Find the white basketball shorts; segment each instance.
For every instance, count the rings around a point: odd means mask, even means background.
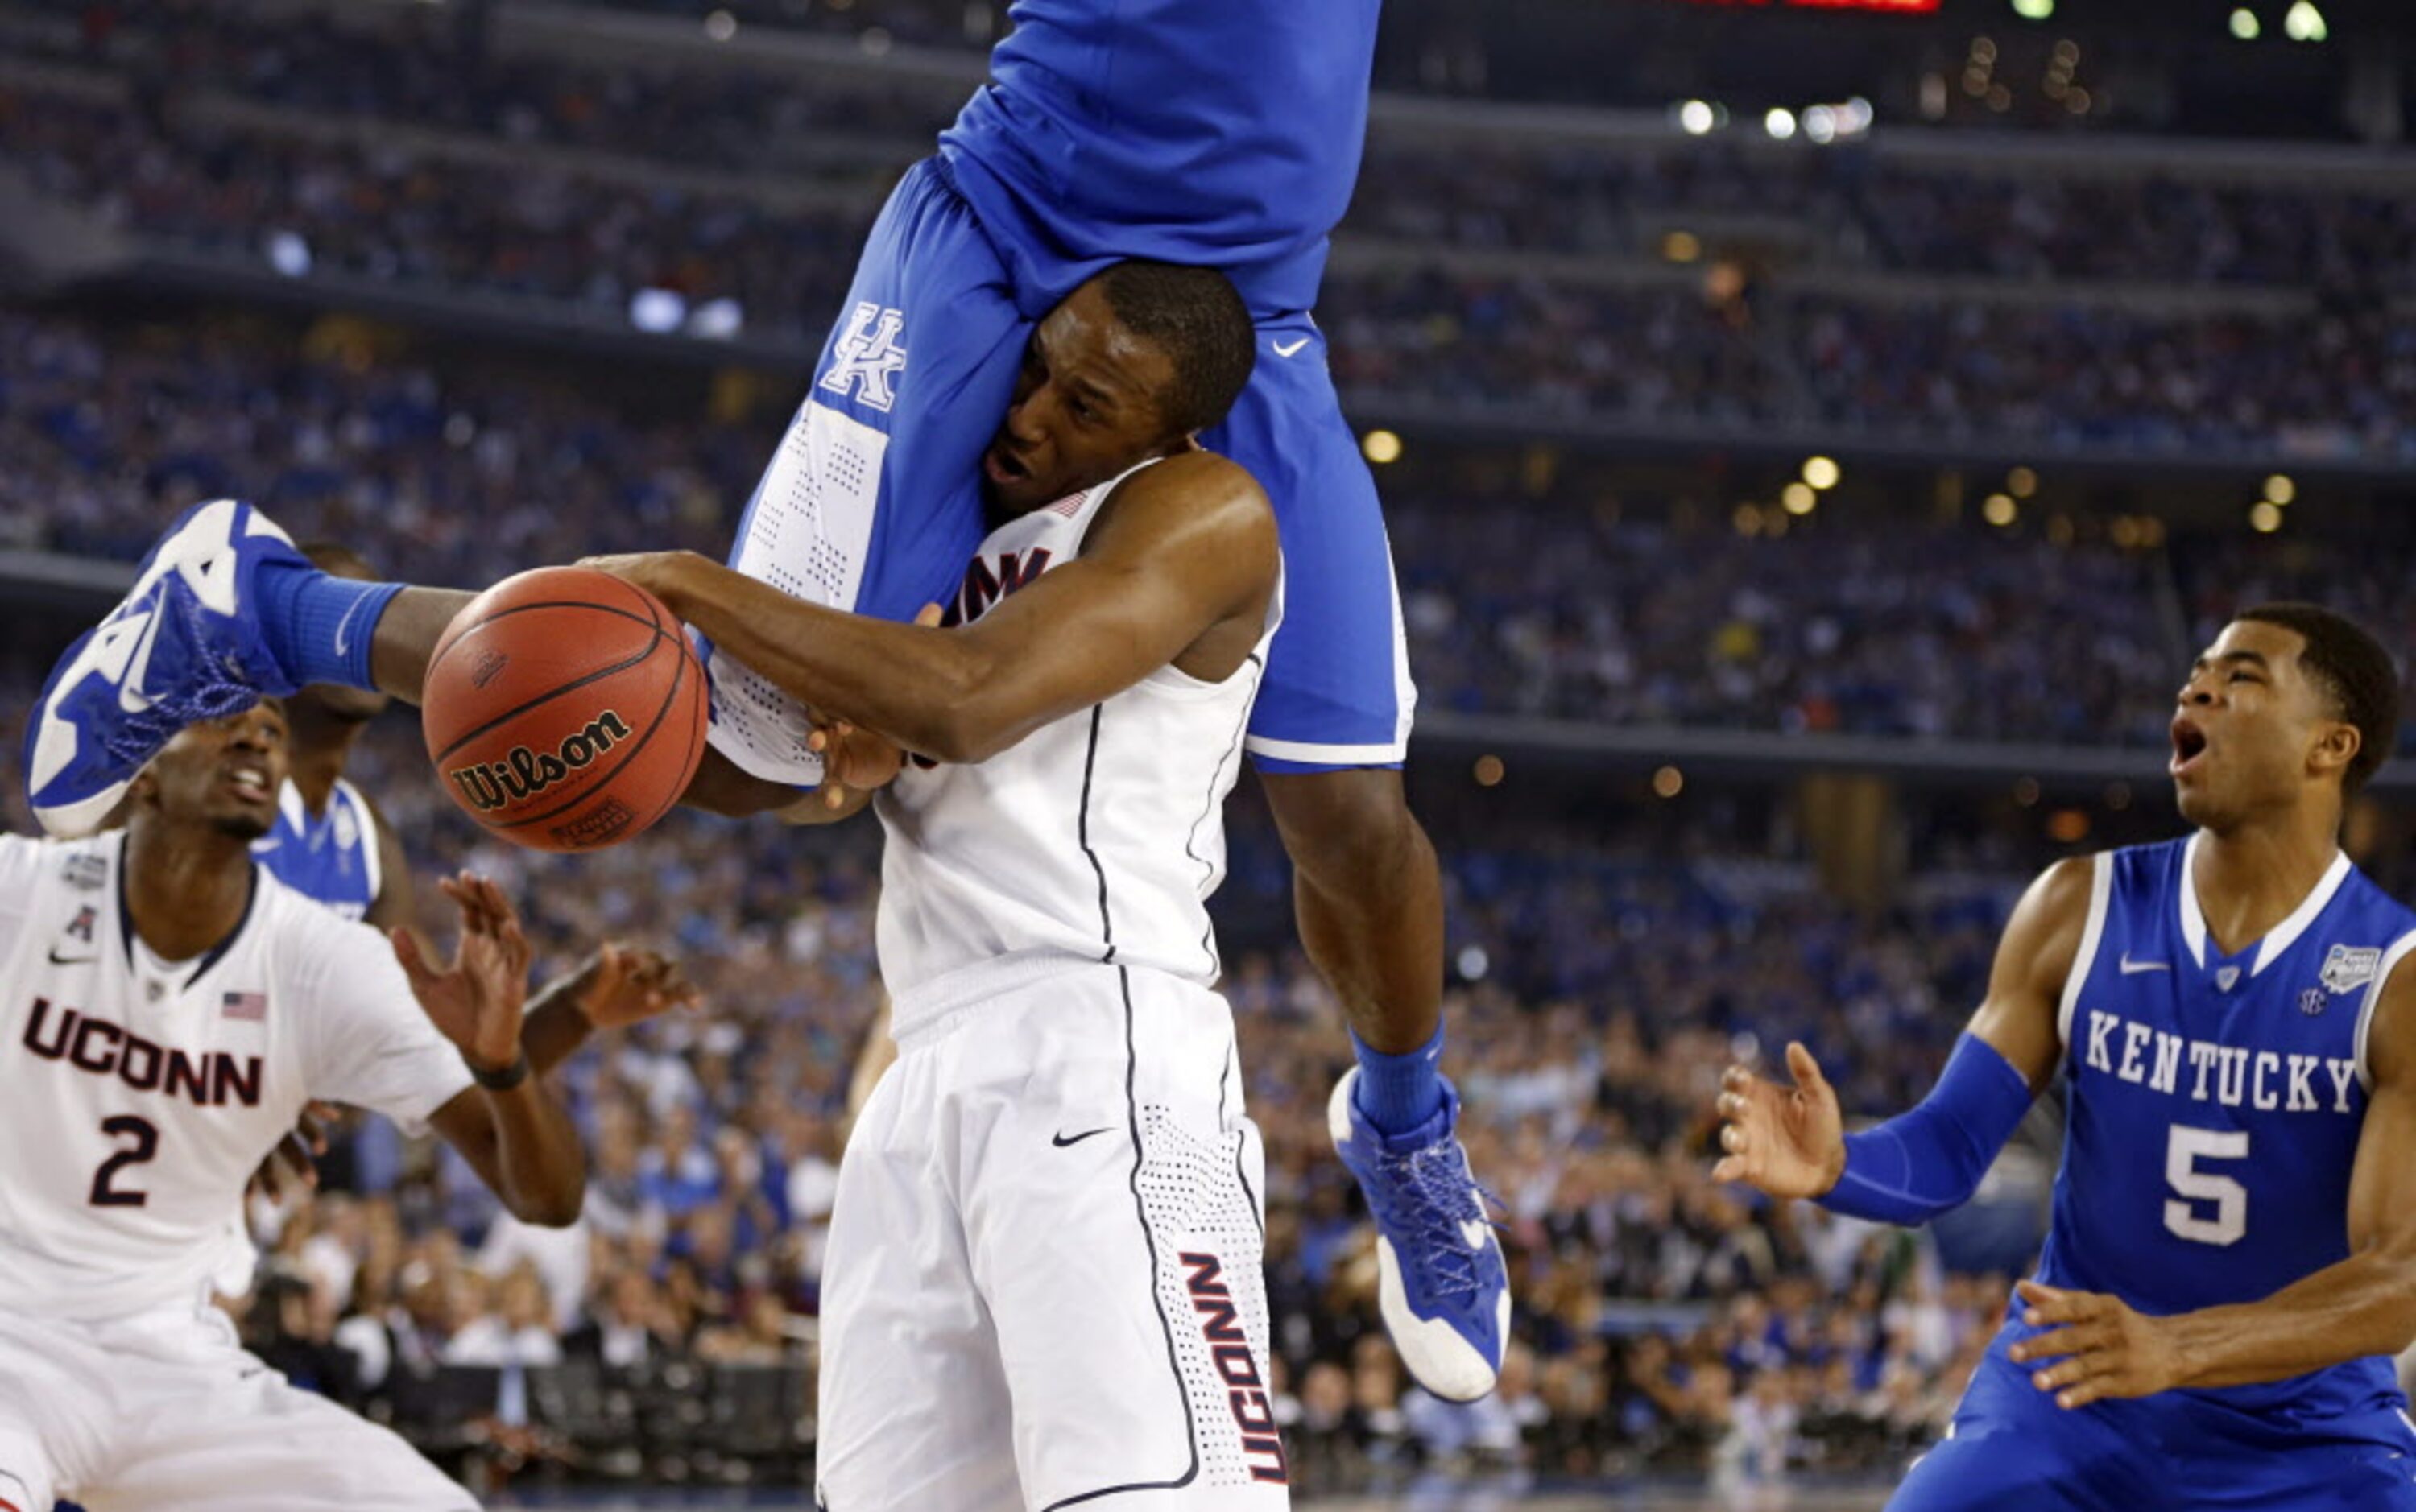
[[[1277,1512],[1289,1506],[1287,1458],[1272,1415],[1262,1250],[1263,1147],[1244,1112],[1231,1012],[1218,995],[1154,971],[1049,960],[969,968],[898,1001],[892,1015],[900,1055],[869,1099],[843,1155],[824,1269],[817,1496],[828,1512],[1032,1512],[1072,1507]]]
[[[0,1297],[0,1507],[46,1512],[62,1497],[100,1512],[476,1512],[478,1503],[393,1433],[295,1386],[238,1346],[231,1323],[213,1310],[174,1309],[108,1325],[70,1324],[9,1312]]]

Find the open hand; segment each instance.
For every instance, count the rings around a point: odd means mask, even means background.
[[[391,933],[392,945],[415,998],[441,1033],[461,1050],[473,1068],[501,1073],[519,1060],[531,948],[508,901],[493,882],[465,871],[441,881],[440,888],[456,904],[461,915],[461,938],[450,963],[432,965],[413,935],[400,928]]]
[[[1773,1196],[1807,1198],[1822,1195],[1834,1187],[1845,1165],[1842,1122],[1835,1092],[1825,1081],[1810,1053],[1799,1042],[1789,1043],[1786,1056],[1796,1085],[1789,1089],[1755,1075],[1741,1064],[1725,1070],[1716,1107],[1723,1121],[1719,1136],[1724,1154],[1711,1173],[1716,1181],[1743,1181]]]
[[[702,1003],[702,992],[685,978],[678,964],[657,951],[607,941],[581,970],[577,990],[580,1010],[596,1029],[612,1029],[639,1023],[674,1009],[692,1010]]]
[[[2074,1409],[2100,1400],[2145,1397],[2180,1385],[2179,1359],[2163,1320],[2139,1313],[2116,1295],[2053,1288],[2027,1279],[2017,1283],[2016,1291],[2025,1304],[2024,1322],[2048,1330],[2016,1342],[2007,1353],[2014,1363],[2056,1362],[2031,1373],[2032,1385],[2043,1392],[2052,1392],[2060,1408]]]

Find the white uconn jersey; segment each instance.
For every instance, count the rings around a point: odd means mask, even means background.
[[[876,800],[887,833],[878,920],[879,958],[889,991],[902,998],[965,966],[1013,960],[1096,962],[1155,968],[1206,985],[1219,975],[1219,962],[1205,905],[1225,873],[1222,805],[1238,776],[1246,726],[1282,606],[1279,584],[1257,645],[1244,666],[1218,683],[1202,682],[1168,665],[1095,706],[1050,724],[983,763],[932,766],[915,759]],[[1113,480],[999,527],[981,544],[944,623],[970,623],[1008,594],[1075,559],[1099,509],[1134,469]]]
[[[239,1210],[246,1182],[314,1096],[361,1106],[414,1125],[471,1084],[464,1062],[420,1011],[385,941],[375,930],[344,921],[254,866],[252,895],[241,924],[217,950],[193,961],[162,963],[132,933],[122,900],[123,835],[67,843],[0,836],[0,1310],[81,1321],[116,1319],[155,1306],[192,1302],[221,1267],[249,1264]]]

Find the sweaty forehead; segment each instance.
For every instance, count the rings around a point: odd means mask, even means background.
[[[1171,376],[1171,361],[1156,343],[1138,334],[1118,318],[1101,286],[1095,280],[1079,289],[1043,319],[1034,337],[1054,379],[1069,381],[1080,379],[1132,397],[1153,396]]]

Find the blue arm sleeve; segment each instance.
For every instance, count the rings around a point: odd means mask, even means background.
[[[1968,1032],[1961,1036],[1935,1087],[1918,1106],[1870,1130],[1847,1135],[1845,1169],[1834,1189],[1818,1200],[1830,1210],[1874,1220],[1914,1226],[1964,1203],[2031,1106],[2033,1097],[2025,1078],[1995,1048]]]

